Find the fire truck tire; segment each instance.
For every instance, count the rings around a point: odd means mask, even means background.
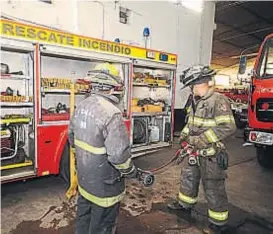
[[[69,187],[70,183],[70,165],[69,148],[69,144],[67,143],[64,148],[61,159],[60,163],[60,167],[59,172],[60,170],[60,176],[64,181],[67,188]]]
[[[261,166],[268,169],[272,169],[273,167],[273,147],[258,147],[257,150],[257,156],[258,162],[260,165]]]
[[[246,123],[241,121],[238,115],[235,114],[234,117],[236,125],[238,129],[244,129],[246,127]]]

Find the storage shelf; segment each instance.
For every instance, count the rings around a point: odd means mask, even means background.
[[[2,79],[6,79],[9,80],[7,79],[14,80],[29,80],[32,78],[29,76],[21,75],[5,74],[1,74],[0,78]]]
[[[12,164],[4,166],[1,166],[0,169],[1,171],[4,170],[18,168],[32,166],[33,164],[33,162],[29,160],[25,161],[27,162],[16,164]]]
[[[164,115],[165,116],[169,114],[165,112],[133,112],[132,114],[133,118],[134,116],[136,117],[141,116],[139,117],[144,116],[160,116]]]
[[[133,86],[145,87],[154,88],[170,88],[170,85],[155,84],[149,84],[141,83],[133,82]]]
[[[71,90],[67,89],[46,89],[42,88],[42,92],[48,94],[70,94],[71,92]],[[79,95],[81,95],[79,94],[83,95],[87,93],[83,91],[79,92],[77,92],[74,94]]]
[[[40,126],[45,126],[60,125],[69,125],[70,121],[71,120],[63,120],[49,121],[43,120]]]
[[[32,107],[33,105],[33,103],[29,102],[0,102],[0,106],[15,107]]]
[[[72,92],[68,89],[52,89],[42,88],[42,92],[47,93],[64,93],[69,94]]]
[[[19,123],[23,123],[28,124],[31,120],[30,118],[24,117],[22,117],[20,118],[3,119],[0,119],[0,124],[6,124]]]

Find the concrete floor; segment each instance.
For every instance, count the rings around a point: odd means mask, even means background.
[[[23,182],[17,182],[12,184],[2,185],[1,233],[24,234],[38,233],[43,234],[74,234],[75,216],[75,200],[69,202],[64,198],[65,190],[62,180],[57,177],[46,177]],[[202,226],[206,223],[206,201],[201,187],[200,189],[199,202],[191,218],[185,217],[180,213],[170,213],[166,208],[166,202],[176,196],[178,190],[180,166],[170,166],[156,175],[156,184],[151,188],[144,188],[136,181],[127,181],[127,195],[122,205],[117,232],[119,234],[137,234],[156,233],[177,234],[184,233],[199,234]],[[256,161],[254,147],[242,148],[242,133],[239,132],[227,142],[230,153],[230,167],[228,173],[227,190],[230,203],[230,220],[229,224],[232,234],[250,234],[273,234],[273,203],[272,199],[273,189],[273,171],[267,171],[260,167]],[[175,149],[168,149],[156,154],[135,159],[137,166],[144,168],[154,168],[166,162],[174,155]]]

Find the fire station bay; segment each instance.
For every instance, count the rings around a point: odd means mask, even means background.
[[[1,154],[1,234],[140,234],[273,234],[273,60],[273,1],[227,1],[181,0],[144,1],[78,0],[1,0],[0,38],[1,82],[0,88]]]

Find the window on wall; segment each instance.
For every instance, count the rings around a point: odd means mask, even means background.
[[[119,19],[120,23],[127,24],[129,23],[129,16],[130,10],[126,8],[122,7],[119,7]]]

